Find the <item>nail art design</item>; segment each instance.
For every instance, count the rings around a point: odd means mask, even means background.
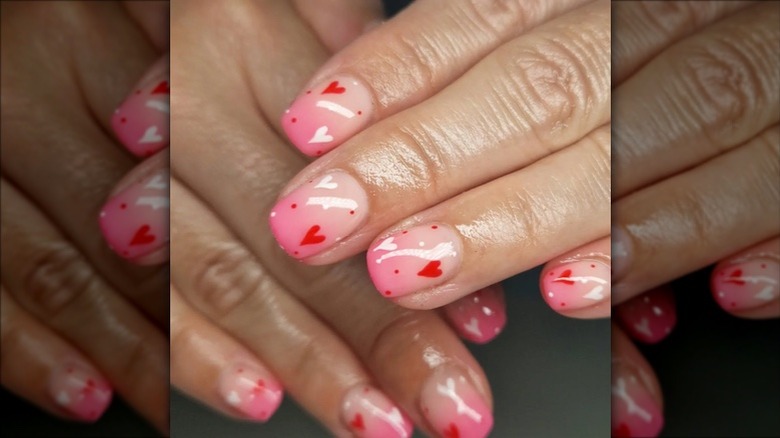
[[[69,413],[82,420],[92,422],[101,417],[110,403],[112,396],[112,389],[108,382],[93,368],[78,362],[66,362],[64,365],[54,370],[50,379],[49,391],[56,404]]]
[[[672,330],[676,324],[676,308],[672,291],[665,288],[659,288],[643,294],[617,306],[615,312],[621,325],[633,338],[649,344],[656,343],[665,338]]]
[[[630,265],[632,259],[633,247],[632,243],[627,233],[619,226],[613,226],[611,230],[611,267],[612,273],[611,278],[616,281],[624,277]]]
[[[331,150],[361,130],[369,123],[373,109],[371,94],[365,86],[354,79],[346,76],[338,76],[308,89],[293,102],[282,118],[282,126],[291,142],[306,155],[319,156]]]
[[[475,343],[484,344],[495,338],[503,329],[506,323],[506,309],[502,287],[498,285],[491,285],[445,306],[444,311],[452,326],[454,326],[461,336]]]
[[[378,389],[365,385],[352,388],[345,397],[342,409],[342,420],[355,435],[360,438],[403,438],[412,437],[413,425],[407,416]]]
[[[447,437],[478,438],[487,436],[493,426],[493,416],[480,394],[473,387],[463,374],[459,372],[453,367],[445,365],[443,369],[437,370],[429,379],[421,391],[421,408],[432,429],[442,436]]]
[[[283,393],[281,385],[265,370],[247,364],[239,363],[222,370],[219,382],[219,391],[226,403],[249,418],[265,422],[272,416],[282,401]]]
[[[133,154],[140,157],[145,157],[151,155],[167,146],[169,142],[169,114],[170,90],[166,72],[165,76],[159,75],[140,84],[115,111],[112,120],[113,129],[121,143]]]
[[[629,371],[629,367],[613,362],[612,401],[612,437],[655,437],[660,433],[664,422],[661,410],[650,394],[645,383],[634,373]]]
[[[542,289],[544,298],[553,309],[563,311],[585,308],[610,300],[610,284],[611,271],[609,266],[598,260],[591,260],[585,259],[563,264],[547,272],[542,281]]]
[[[111,249],[121,256],[127,259],[134,259],[150,253],[166,245],[169,239],[169,229],[168,225],[169,213],[169,174],[167,169],[161,169],[129,186],[109,200],[104,206],[100,213],[100,224],[105,239]]]
[[[712,292],[719,305],[725,309],[739,311],[763,306],[780,298],[780,263],[776,260],[769,258],[758,258],[751,260],[741,260],[735,263],[719,267],[712,275]]]
[[[271,229],[278,243],[288,254],[297,259],[301,259],[321,252],[331,247],[349,235],[363,223],[368,213],[368,199],[359,182],[344,172],[335,172],[309,181],[278,202],[271,211],[269,221]]]
[[[391,236],[376,241],[367,251],[368,271],[375,285],[382,295],[389,297],[398,297],[440,284],[454,275],[460,263],[462,250],[461,240],[452,228],[443,224],[427,224],[400,231]]]

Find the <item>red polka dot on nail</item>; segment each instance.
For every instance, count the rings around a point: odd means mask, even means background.
[[[409,232],[405,230],[401,233],[403,234],[407,234]]]
[[[307,94],[311,94],[311,90],[309,90],[305,93]]]
[[[126,203],[122,203],[120,206],[121,209],[125,209],[127,208],[127,204]]]
[[[358,115],[362,115],[362,111],[358,111],[357,113]]]
[[[562,307],[564,307],[566,305],[565,302],[561,302],[560,305]]]
[[[432,229],[438,229],[438,226],[436,225],[431,226]]]
[[[125,123],[127,121],[126,117],[122,117],[120,120],[121,123]]]
[[[388,291],[385,291],[385,295],[389,296],[389,294],[390,296],[392,292],[390,290],[386,290]]]
[[[294,255],[298,255],[299,253],[299,251],[294,251]]]
[[[296,209],[297,208],[297,204],[295,203],[294,202],[291,206],[292,209]]]
[[[399,274],[400,271],[397,269],[395,270],[394,271],[395,274]]]
[[[590,266],[591,268],[595,268],[595,264],[591,264]]]
[[[735,302],[731,302],[731,307],[736,307],[736,303]]]
[[[238,370],[238,373],[242,373],[243,371],[242,367],[241,369],[240,367]]]
[[[316,150],[316,155],[321,155],[322,153],[321,149],[320,151],[319,149],[317,152]]]
[[[297,122],[297,118],[293,117],[291,120],[292,123],[296,123]]]
[[[350,215],[354,215],[355,213],[354,209],[353,211],[352,209],[349,213]]]
[[[762,269],[766,268],[766,264],[761,264],[760,266]]]

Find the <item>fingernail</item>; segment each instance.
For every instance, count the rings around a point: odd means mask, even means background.
[[[131,260],[146,255],[163,247],[169,241],[169,192],[168,188],[169,176],[167,169],[161,169],[129,186],[110,199],[103,207],[100,213],[100,223],[103,235],[110,248],[122,257]]]
[[[502,330],[506,323],[506,308],[503,291],[501,285],[491,285],[445,306],[444,311],[446,316],[462,337],[474,343],[483,344],[493,340]]]
[[[563,311],[580,309],[596,305],[609,300],[611,288],[611,272],[610,267],[601,261],[593,259],[584,259],[559,265],[548,272],[542,280],[542,287],[544,299],[552,309]]]
[[[613,360],[612,385],[612,437],[657,437],[661,430],[664,422],[662,411],[650,393],[640,374],[626,365]]]
[[[612,280],[616,282],[624,276],[629,268],[633,251],[633,245],[626,231],[621,226],[613,226],[611,230],[611,241],[612,257],[611,276]]]
[[[371,94],[366,86],[349,76],[337,76],[305,90],[291,105],[282,118],[282,126],[291,142],[306,155],[319,156],[331,150],[360,131],[370,122],[373,111]]]
[[[225,402],[240,413],[252,419],[264,422],[268,420],[280,405],[283,395],[282,387],[269,372],[258,367],[243,363],[236,363],[222,371],[219,380],[219,391]]]
[[[421,408],[433,431],[444,437],[461,437],[478,438],[487,436],[493,425],[493,415],[482,397],[463,374],[456,367],[445,365],[440,367],[426,382],[421,393]]]
[[[452,228],[443,224],[425,224],[398,232],[389,237],[377,240],[369,248],[367,254],[368,270],[374,284],[383,296],[390,297],[398,297],[441,284],[454,275],[460,264],[462,249],[461,240]]]
[[[112,389],[108,382],[93,368],[82,363],[73,361],[68,361],[53,371],[50,381],[49,390],[52,397],[56,404],[69,413],[82,420],[92,422],[101,417],[110,403],[112,396]]]
[[[284,250],[294,258],[301,259],[321,252],[331,247],[346,237],[361,225],[368,214],[368,197],[358,181],[348,174],[341,172],[335,172],[309,181],[278,202],[271,211],[269,220],[271,229],[277,241]]]
[[[406,438],[412,436],[413,425],[407,416],[379,390],[366,385],[360,385],[352,389],[346,394],[342,408],[342,420],[357,438],[393,438],[397,437]]]
[[[169,142],[169,109],[170,93],[167,66],[158,63],[152,68],[156,71],[146,75],[119,107],[115,110],[112,120],[113,129],[120,142],[133,154],[140,157],[149,156],[167,146]]]
[[[712,291],[716,300],[722,308],[728,310],[741,311],[760,307],[777,300],[780,295],[780,263],[776,260],[761,257],[749,260],[739,260],[735,263],[721,266],[713,272],[712,281]]]
[[[615,310],[618,320],[625,330],[630,333],[633,338],[649,344],[657,343],[666,337],[672,330],[676,324],[676,308],[672,291],[665,288],[659,288],[633,298],[628,301],[617,306]]]

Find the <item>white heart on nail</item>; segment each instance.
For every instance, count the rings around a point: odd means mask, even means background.
[[[150,126],[145,132],[141,139],[139,141],[140,144],[158,142],[163,140],[162,136],[159,134],[156,126]]]
[[[605,297],[604,296],[602,292],[604,290],[604,286],[598,285],[582,297],[585,298],[590,299],[596,301],[601,300]]]
[[[328,189],[330,190],[338,188],[338,184],[336,182],[332,182],[333,178],[332,175],[327,175],[313,188],[319,188]]]
[[[317,129],[314,135],[308,142],[309,144],[316,143],[327,143],[333,141],[333,137],[330,135],[328,135],[328,126],[322,126]]]
[[[463,326],[465,330],[478,336],[482,336],[482,333],[479,327],[478,321],[476,318],[472,317],[468,323],[463,324]]]
[[[62,391],[61,391],[57,394],[56,398],[56,402],[60,405],[68,405],[71,401],[69,396],[66,392]]]
[[[394,238],[393,237],[389,237],[380,243],[377,247],[372,250],[374,251],[383,250],[388,251],[392,251],[397,249],[399,247],[394,243],[393,242]]]
[[[239,396],[236,391],[230,391],[229,395],[228,393],[227,401],[230,405],[234,406],[238,405],[241,401],[241,400]]]
[[[773,286],[769,285],[771,286],[767,286],[754,296],[756,298],[766,301],[772,300],[774,296],[773,292]]]

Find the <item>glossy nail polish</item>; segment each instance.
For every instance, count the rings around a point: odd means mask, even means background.
[[[112,396],[112,390],[110,385],[97,371],[83,363],[74,361],[68,361],[53,371],[49,384],[50,394],[56,404],[70,414],[83,421],[92,422],[101,417],[110,403]]]
[[[760,307],[776,301],[780,298],[780,264],[777,259],[765,257],[739,260],[734,263],[719,266],[713,273],[711,283],[711,289],[714,297],[721,307],[727,310],[740,311]]]
[[[471,383],[459,369],[450,365],[443,365],[430,377],[423,387],[420,398],[421,409],[431,428],[440,436],[448,438],[485,438],[493,427],[493,415],[484,400]]]
[[[169,113],[170,91],[167,70],[155,66],[160,73],[144,79],[115,111],[112,120],[112,127],[118,139],[133,154],[140,157],[145,157],[151,155],[167,146],[169,142]]]
[[[365,385],[361,385],[352,389],[346,394],[342,408],[342,420],[357,438],[404,438],[411,437],[413,430],[413,425],[406,415],[378,389]]]
[[[658,404],[651,395],[644,377],[638,372],[636,367],[629,366],[621,361],[613,361],[612,384],[612,436],[629,438],[636,437],[656,437],[661,431],[664,421],[662,412]]]
[[[622,327],[635,339],[650,344],[657,343],[666,337],[672,330],[676,324],[676,308],[673,293],[669,288],[658,288],[645,293],[617,306],[615,313]]]
[[[99,219],[101,228],[105,239],[111,249],[124,258],[131,260],[148,254],[165,246],[169,239],[169,174],[166,168],[154,172],[126,188],[111,198],[102,208]]]
[[[237,411],[249,418],[265,422],[271,417],[281,403],[283,395],[282,387],[268,371],[245,363],[236,363],[222,371],[219,381],[219,391],[225,402]]]
[[[458,234],[449,226],[442,224],[425,224],[397,232],[391,236],[382,238],[374,242],[367,251],[368,270],[374,284],[381,294],[387,297],[398,297],[438,285],[454,276],[461,262],[462,245]]]
[[[269,220],[271,230],[280,246],[292,257],[300,259],[319,253],[333,246],[351,233],[363,223],[368,214],[368,199],[359,182],[347,173],[334,172],[309,181],[278,202],[272,209]]]
[[[502,286],[497,284],[482,289],[445,306],[444,311],[451,324],[463,338],[478,344],[484,344],[495,338],[503,329],[506,323],[506,308]]]
[[[601,261],[593,259],[584,259],[562,264],[546,272],[542,280],[542,290],[545,301],[554,309],[562,311],[581,309],[606,302],[610,299],[611,280],[610,282],[611,272],[610,267]]]
[[[367,87],[353,78],[346,76],[336,76],[305,90],[291,105],[282,118],[282,126],[291,142],[306,155],[319,156],[331,150],[360,131],[370,122],[373,111],[372,97]]]

